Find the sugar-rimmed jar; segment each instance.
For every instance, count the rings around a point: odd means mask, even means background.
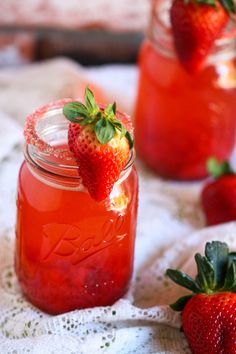
[[[62,116],[62,107],[69,100],[61,100],[40,109],[27,118],[26,131],[27,143],[25,147],[25,160],[20,168],[18,185],[15,264],[17,274],[22,290],[32,303],[48,313],[55,314],[66,312],[71,310],[112,304],[126,292],[132,274],[134,247],[136,228],[138,185],[137,174],[133,165],[135,152],[131,150],[129,161],[122,172],[109,197],[104,201],[99,203],[94,201],[83,186],[78,171],[76,162],[68,149],[67,142],[68,121]]]

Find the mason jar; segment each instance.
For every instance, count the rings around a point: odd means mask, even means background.
[[[180,180],[191,180],[201,178],[207,175],[206,162],[208,158],[214,156],[221,160],[229,159],[235,143],[236,101],[236,38],[232,31],[235,26],[232,20],[221,38],[216,41],[213,49],[207,60],[204,68],[197,74],[188,74],[178,60],[175,53],[169,18],[170,2],[165,0],[153,0],[152,13],[149,30],[140,52],[139,61],[140,74],[135,116],[135,137],[137,153],[144,162],[159,175],[165,178]]]
[[[16,272],[22,289],[27,298],[36,306],[46,312],[53,314],[63,313],[71,310],[97,306],[111,305],[126,292],[132,274],[136,225],[138,185],[137,174],[133,165],[135,152],[131,150],[129,159],[110,195],[107,199],[99,203],[93,200],[83,186],[79,174],[77,164],[70,152],[67,145],[68,121],[62,116],[62,107],[66,101],[62,100],[40,109],[28,117],[25,130],[27,143],[25,147],[25,160],[20,168],[18,185],[15,264]]]

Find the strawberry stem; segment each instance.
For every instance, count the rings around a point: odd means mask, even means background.
[[[219,162],[216,158],[212,157],[207,160],[207,167],[208,173],[212,176],[217,179],[225,175],[230,175],[235,174],[228,161]]]
[[[182,311],[189,299],[196,294],[204,293],[205,294],[213,294],[217,292],[226,292],[224,291],[236,292],[236,253],[230,253],[227,244],[218,241],[214,241],[210,243],[208,242],[205,247],[205,255],[196,254],[195,259],[197,266],[197,273],[195,280],[188,276],[188,275],[177,270],[169,269],[167,270],[166,275],[172,280],[179,285],[186,288],[192,292],[192,294],[182,297],[170,307],[177,311]]]
[[[105,109],[101,109],[96,102],[93,92],[87,87],[85,91],[85,95],[84,98],[85,104],[78,102],[71,102],[66,104],[63,108],[63,114],[70,122],[80,124],[81,126],[85,126],[89,124],[93,126],[96,137],[98,141],[102,144],[106,144],[113,139],[117,131],[121,132],[120,133],[120,139],[126,137],[131,149],[133,146],[133,139],[130,133],[124,126],[121,121],[116,118],[116,103],[108,104]]]

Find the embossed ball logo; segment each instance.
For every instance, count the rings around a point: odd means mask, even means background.
[[[43,225],[43,244],[41,256],[41,261],[48,261],[52,256],[65,257],[74,265],[100,251],[110,246],[121,242],[127,235],[127,233],[123,232],[124,220],[124,215],[118,215],[118,217],[108,219],[99,224],[96,231],[96,235],[94,232],[94,224],[95,220],[83,220],[75,225],[54,223]],[[92,231],[90,232],[90,226]]]

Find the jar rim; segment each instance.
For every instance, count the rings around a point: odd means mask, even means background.
[[[76,181],[77,184],[81,179],[78,168],[78,164],[68,147],[67,136],[69,121],[64,116],[62,112],[63,107],[67,102],[83,101],[80,99],[65,98],[48,104],[38,109],[27,117],[24,132],[26,143],[24,153],[26,161],[36,170],[41,173],[46,173],[52,177],[61,177]],[[126,177],[130,170],[134,162],[135,156],[135,149],[131,148],[128,160],[124,168],[119,177],[118,183]],[[45,137],[56,136],[57,130],[63,132],[65,140],[64,147],[58,146],[58,144],[49,143]],[[117,111],[117,115],[130,121],[130,128],[132,125],[129,116],[125,113]],[[55,129],[50,125],[55,124]],[[48,128],[46,122],[49,121]]]
[[[48,154],[52,154],[56,156],[60,156],[67,159],[72,159],[72,155],[68,149],[66,150],[59,149],[55,146],[51,145],[43,139],[37,131],[37,127],[39,122],[44,118],[50,117],[52,115],[61,114],[63,105],[70,102],[77,101],[82,101],[78,99],[67,98],[61,99],[50,103],[43,106],[39,108],[32,113],[27,116],[24,129],[24,133],[25,139],[27,144],[35,146],[38,151]],[[66,118],[63,123],[66,124]]]
[[[40,171],[42,172],[46,172],[48,174],[52,176],[59,176],[65,178],[82,180],[79,174],[78,173],[78,165],[67,165],[58,163],[48,160],[46,160],[41,156],[32,150],[32,145],[28,144],[26,144],[24,150],[24,155],[27,162],[31,165],[32,165]],[[120,175],[118,182],[120,182],[120,179],[124,180],[123,179],[123,178],[131,168],[133,166],[136,155],[135,150],[133,147],[130,151],[129,158],[127,162]],[[70,176],[59,172],[58,173],[54,172],[47,168],[43,167],[41,163],[48,165],[46,166],[56,167],[60,172],[60,169],[64,171],[72,171],[76,174]]]

